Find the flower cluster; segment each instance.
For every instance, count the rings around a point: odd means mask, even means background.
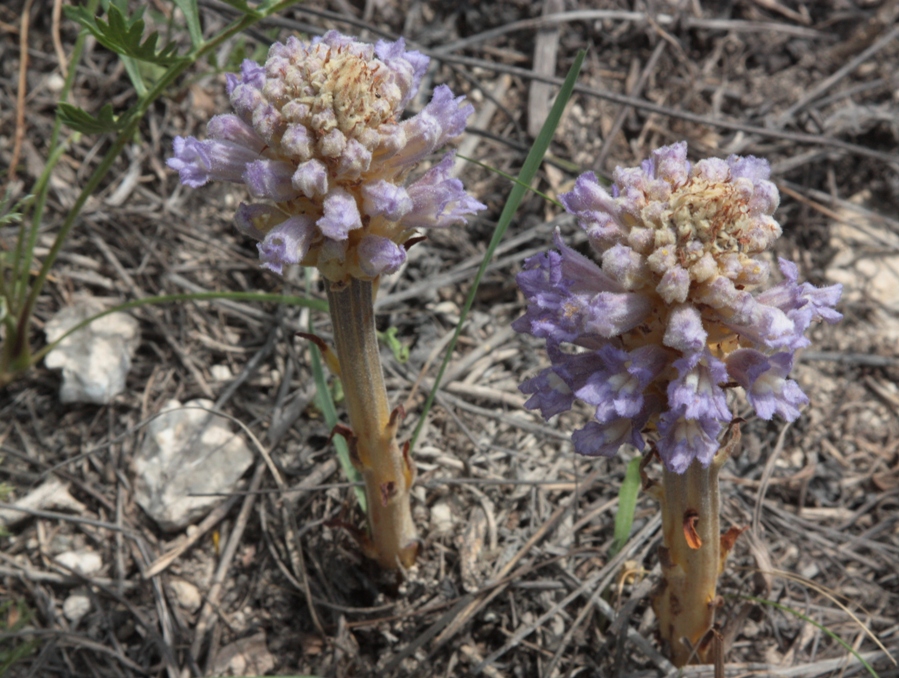
[[[735,382],[742,387],[759,417],[794,420],[808,398],[789,376],[796,350],[808,344],[805,333],[813,321],[837,322],[842,316],[833,309],[841,294],[841,285],[822,288],[799,282],[796,264],[780,258],[781,282],[765,290],[770,267],[762,255],[782,232],[772,215],[780,200],[776,187],[769,180],[768,162],[752,157],[711,158],[692,164],[686,160],[687,144],[683,142],[659,149],[638,168],[616,168],[610,193],[590,173],[580,176],[571,192],[561,196],[562,203],[584,229],[601,265],[566,246],[556,231],[556,250],[530,257],[517,281],[528,302],[527,313],[513,324],[515,330],[546,339],[551,366],[521,385],[521,391],[532,395],[525,405],[548,417],[570,409],[575,397],[597,408],[593,420],[572,435],[579,454],[612,456],[625,442],[643,450],[646,430],[657,430],[657,447],[668,470],[682,474],[695,459],[707,467],[718,448],[717,436],[732,417],[724,389]],[[563,343],[580,348],[563,352]]]
[[[332,31],[306,44],[294,37],[272,46],[264,66],[244,60],[240,75],[228,75],[227,90],[235,114],[217,115],[208,122],[206,140],[177,137],[168,165],[179,172],[182,183],[196,188],[213,179],[245,184],[255,203],[241,204],[235,217],[239,231],[257,239],[262,265],[278,273],[289,264],[317,265],[329,280],[338,281],[351,277],[372,280],[382,273],[395,271],[405,260],[405,247],[416,229],[440,227],[461,223],[483,206],[466,193],[460,181],[450,175],[454,155],[450,153],[407,187],[407,180],[420,161],[461,134],[473,108],[443,85],[437,87],[429,104],[415,116],[401,121],[402,111],[416,93],[430,60],[418,52],[405,50],[403,40],[368,45]]]

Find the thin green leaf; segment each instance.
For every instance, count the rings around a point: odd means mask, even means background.
[[[512,188],[468,295],[453,336],[445,350],[444,358],[431,390],[425,403],[419,420],[410,442],[410,449],[414,447],[425,421],[451,357],[457,341],[472,305],[480,282],[493,256],[540,166],[571,95],[585,56],[585,51],[580,49],[554,103],[552,108],[523,165],[516,182]]]
[[[267,12],[279,2],[279,0],[265,0],[257,6],[256,11],[264,13]]]
[[[199,47],[203,42],[202,30],[200,22],[197,0],[173,0],[174,4],[181,10],[185,17],[192,45],[195,48]]]
[[[226,4],[243,13],[249,16],[260,16],[259,12],[249,6],[246,0],[221,0]]]
[[[132,57],[119,54],[119,56],[125,68],[125,70],[138,96],[141,97],[145,96],[148,90],[147,85],[140,67],[140,62],[136,59]]]
[[[457,153],[456,157],[481,167],[502,177],[516,184],[521,184],[527,190],[560,208],[564,207],[559,201],[552,198],[546,194],[522,182],[517,178],[490,165],[464,155]]]
[[[640,466],[642,460],[639,456],[629,461],[624,480],[619,491],[619,499],[618,508],[615,519],[614,534],[614,539],[609,551],[609,558],[614,557],[625,545],[630,536],[632,528],[639,490],[641,485]]]
[[[327,425],[331,430],[339,422],[336,410],[325,376],[319,348],[313,344],[310,347],[312,359],[312,369],[316,387],[315,402],[323,414]],[[349,481],[355,483],[363,482],[361,475],[352,463],[347,442],[341,435],[335,435],[332,439],[340,465]],[[356,484],[353,488],[358,502],[363,512],[367,514],[367,505],[364,488]]]
[[[119,122],[113,112],[112,105],[107,102],[95,116],[80,108],[64,102],[59,102],[57,109],[57,115],[63,124],[76,131],[90,135],[117,131],[120,127]]]
[[[797,610],[770,600],[751,596],[746,596],[740,595],[740,599],[770,606],[785,612],[787,612],[804,621],[813,625],[837,642],[857,659],[874,678],[880,678],[879,675],[861,655],[852,646],[822,624],[814,620]]]
[[[319,348],[313,344],[310,347],[313,374],[316,385],[316,403],[323,414],[326,423],[329,429],[333,429],[339,421],[331,393],[327,385]],[[332,439],[340,465],[349,481],[355,483],[362,483],[364,479],[352,463],[347,442],[342,436],[336,435]],[[367,503],[364,488],[358,485],[353,488],[358,502],[363,512],[367,514]],[[307,269],[307,294],[309,290],[310,277]],[[309,324],[309,332],[313,332],[313,325],[310,317]]]

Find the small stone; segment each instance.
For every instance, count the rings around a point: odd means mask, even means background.
[[[439,501],[431,507],[431,514],[430,519],[432,532],[436,535],[445,534],[452,531],[455,522],[449,502]]]
[[[117,395],[125,390],[125,380],[131,366],[131,360],[140,342],[138,322],[129,314],[117,312],[98,319],[64,339],[45,358],[45,365],[51,369],[61,369],[63,376],[59,399],[63,402],[83,402],[97,404],[107,404]],[[48,343],[56,341],[70,329],[81,322],[105,310],[105,304],[93,298],[85,298],[63,309],[46,323],[45,332]]]
[[[55,94],[60,92],[65,85],[65,79],[58,73],[53,73],[49,74],[45,81],[45,85],[49,91]]]
[[[744,621],[741,634],[744,638],[751,639],[756,638],[760,634],[761,630],[758,624],[750,619]]]
[[[181,578],[173,578],[168,582],[180,606],[192,613],[196,612],[200,607],[202,603],[202,597],[198,588],[191,583]]]
[[[102,559],[99,554],[89,550],[76,550],[62,553],[56,556],[55,560],[65,567],[75,571],[86,577],[89,577],[99,573],[103,566]]]
[[[201,518],[226,498],[222,495],[235,489],[237,482],[251,464],[253,456],[242,437],[233,432],[227,419],[212,412],[212,401],[200,399],[188,402],[183,406],[177,400],[170,400],[159,415],[148,424],[146,438],[134,458],[133,467],[136,475],[135,500],[164,531],[176,531]]]
[[[66,598],[63,604],[63,614],[69,621],[76,625],[91,609],[91,602],[89,597],[82,593],[75,593]]]
[[[899,256],[892,254],[899,246],[899,236],[879,222],[848,208],[837,209],[839,219],[833,222],[830,227],[831,239],[830,244],[835,254],[826,271],[827,279],[844,285],[843,303],[857,303],[863,299],[893,318],[899,310],[899,299],[896,294],[896,289],[899,284]],[[871,192],[867,189],[849,198],[848,203],[865,206],[873,202]]]
[[[264,675],[275,668],[275,660],[267,648],[265,632],[261,632],[253,636],[239,640],[220,649],[216,654],[210,669],[210,674],[220,676],[253,676]]]
[[[210,371],[211,376],[214,381],[227,381],[233,379],[233,374],[228,365],[221,364],[211,366]]]

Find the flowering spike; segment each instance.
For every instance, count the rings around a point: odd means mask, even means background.
[[[604,189],[592,173],[583,174],[561,201],[587,235],[600,263],[596,264],[563,244],[556,231],[556,251],[538,254],[528,260],[517,280],[528,301],[526,313],[513,324],[514,329],[548,339],[552,367],[522,384],[522,391],[532,395],[526,407],[538,408],[548,417],[570,408],[576,397],[597,408],[596,420],[575,435],[576,448],[588,454],[612,453],[612,441],[643,443],[642,437],[622,423],[650,395],[659,404],[643,423],[659,432],[658,451],[669,470],[682,473],[694,459],[707,466],[717,450],[717,437],[731,418],[724,388],[733,382],[741,385],[759,416],[768,419],[777,414],[791,422],[807,399],[794,381],[787,379],[795,350],[809,343],[804,334],[816,319],[834,323],[842,316],[833,309],[840,296],[840,285],[820,289],[799,281],[796,265],[783,259],[778,262],[784,280],[764,291],[770,268],[762,257],[782,231],[772,215],[779,201],[776,187],[770,182],[767,161],[749,156],[688,162],[686,142],[657,149],[640,167],[615,169],[612,189]],[[626,355],[652,346],[656,367],[649,378],[631,381],[627,408],[615,399],[624,374],[612,367]],[[580,359],[558,348],[566,343],[591,352],[592,358]],[[578,375],[579,387],[571,375],[573,366],[592,375]],[[603,403],[616,402],[612,411]]]
[[[410,183],[409,179],[420,162],[460,135],[473,108],[444,85],[437,86],[432,99],[420,113],[403,120],[404,108],[416,94],[430,59],[415,51],[406,51],[403,39],[369,45],[331,31],[307,44],[294,36],[272,46],[264,66],[244,60],[240,74],[227,76],[227,92],[235,113],[216,116],[207,125],[208,140],[176,137],[174,156],[167,161],[187,186],[198,187],[212,180],[244,182],[255,199],[273,202],[283,218],[300,217],[314,225],[292,239],[269,233],[278,222],[255,224],[259,211],[238,220],[242,232],[263,241],[259,249],[263,266],[279,274],[287,264],[317,265],[330,281],[346,281],[350,276],[368,281],[398,269],[407,256],[402,245],[415,236],[415,230],[461,224],[485,206],[472,198],[449,172],[453,162],[453,153]]]
[[[693,647],[701,662],[709,657],[702,642],[714,621],[717,579],[739,530],[720,536],[718,512],[718,471],[739,440],[739,429],[729,408],[726,389],[739,384],[759,417],[794,420],[808,400],[796,382],[788,378],[796,350],[808,344],[805,333],[814,321],[837,322],[840,285],[822,288],[798,282],[798,268],[791,261],[778,260],[783,281],[767,287],[770,267],[764,257],[782,230],[772,215],[780,200],[766,161],[752,157],[687,161],[687,144],[682,142],[655,150],[639,167],[616,169],[608,191],[589,173],[578,178],[572,191],[559,197],[586,234],[599,265],[565,246],[556,230],[554,250],[527,259],[517,281],[528,302],[525,314],[513,323],[514,329],[545,339],[551,364],[519,387],[530,396],[525,405],[548,418],[571,408],[576,398],[595,408],[593,419],[571,435],[575,451],[585,456],[613,456],[624,443],[643,450],[648,433],[652,451],[645,462],[658,453],[663,465],[661,485],[650,481],[641,464],[641,478],[662,506],[664,546],[659,549],[663,580],[653,599],[661,634],[677,667],[694,660]],[[729,423],[734,434],[722,448],[718,437]]]
[[[244,60],[240,74],[227,75],[227,93],[234,113],[214,117],[207,126],[208,140],[176,137],[169,166],[178,171],[183,184],[198,188],[213,179],[244,183],[255,202],[240,205],[235,219],[239,231],[257,240],[262,266],[280,275],[290,265],[316,266],[326,280],[337,356],[312,335],[303,335],[319,344],[332,371],[341,370],[352,433],[346,430],[354,463],[365,481],[371,541],[361,541],[367,553],[388,569],[413,565],[418,549],[409,496],[415,473],[407,445],[401,448],[396,439],[400,410],[389,411],[378,349],[373,303],[380,275],[397,271],[406,260],[407,248],[422,239],[416,230],[461,225],[484,206],[465,191],[461,182],[449,174],[455,157],[451,151],[429,169],[418,166],[462,133],[474,108],[441,84],[421,113],[404,119],[404,109],[416,94],[430,62],[427,56],[406,49],[403,39],[369,45],[332,31],[307,43],[294,36],[271,47],[264,65]],[[625,301],[614,304],[617,322],[629,322]]]

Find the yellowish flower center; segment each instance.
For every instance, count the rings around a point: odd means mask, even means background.
[[[381,76],[388,73],[386,66],[377,59],[367,60],[347,49],[318,45],[316,57],[291,64],[293,69],[285,74],[285,96],[279,103],[283,109],[286,104],[291,104],[285,112],[288,119],[296,117],[295,111],[309,112],[302,119],[290,121],[300,122],[320,138],[337,128],[348,138],[360,138],[367,129],[376,129],[383,123],[394,122],[401,95],[400,89]]]

